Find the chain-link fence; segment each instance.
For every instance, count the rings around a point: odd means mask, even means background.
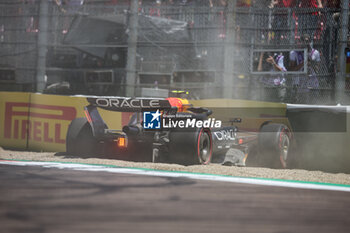
[[[9,1],[0,1],[0,8],[0,65],[1,89],[6,90],[31,90],[33,82],[35,81],[37,50],[36,45],[38,30],[37,22],[39,9],[37,4],[29,4],[29,2]]]
[[[341,8],[291,8],[279,7],[269,8],[265,6],[237,7],[233,1],[209,1],[204,0],[182,1],[138,1],[136,21],[130,20],[132,9],[129,1],[87,1],[75,0],[65,1],[47,0],[47,7],[39,0],[1,0],[0,5],[0,64],[1,90],[36,91],[38,80],[42,79],[45,83],[45,92],[50,93],[73,94],[126,95],[130,89],[137,96],[155,95],[181,89],[189,91],[192,98],[232,98],[294,103],[313,103],[331,104],[335,103],[337,86],[336,77],[337,71],[340,28],[341,24]],[[345,84],[342,102],[347,104],[347,92],[350,87],[344,75]],[[46,63],[44,76],[39,72],[41,61]],[[135,48],[137,53],[131,53],[129,48]],[[46,42],[39,42],[41,38],[45,38]]]

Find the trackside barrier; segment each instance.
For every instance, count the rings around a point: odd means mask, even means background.
[[[10,92],[0,92],[0,124],[1,128],[0,137],[0,146],[15,149],[41,151],[54,151],[61,152],[65,151],[65,138],[69,124],[74,118],[85,117],[83,107],[89,105],[85,96],[69,96],[49,95],[34,93]],[[249,111],[250,117],[240,123],[239,127],[251,130],[258,130],[260,124],[267,119],[262,119],[263,113],[258,112],[265,108],[272,109],[276,109],[274,113],[275,121],[279,121],[278,117],[281,117],[281,122],[285,121],[285,105],[281,104],[262,102],[241,100],[219,99],[213,99],[209,100],[200,100],[190,101],[196,106],[215,108],[213,117],[227,123],[233,116],[239,118],[243,116],[234,111],[237,109],[253,109],[253,111]],[[131,113],[124,113],[108,111],[99,108],[100,114],[108,126],[113,129],[122,129],[122,126],[128,123]]]
[[[257,131],[262,123],[269,120],[289,125],[293,129],[298,149],[298,167],[313,170],[339,171],[350,172],[350,126],[349,107],[339,107],[304,105],[289,105],[264,102],[224,99],[210,99],[208,100],[194,100],[190,102],[195,106],[209,107],[215,111],[211,117],[222,120],[225,125],[232,120],[243,119],[235,123],[241,129]],[[74,118],[85,117],[83,107],[89,105],[85,96],[63,96],[16,92],[0,92],[0,146],[11,149],[41,151],[50,151],[61,152],[65,151],[65,138],[69,124]],[[108,111],[99,109],[101,115],[109,128],[120,129],[128,123],[131,113],[124,113]],[[334,128],[330,127],[317,131],[318,126],[326,126],[333,124]],[[339,114],[339,109],[345,110],[345,115]],[[242,113],[236,111],[247,111]]]
[[[267,102],[263,102],[246,100],[224,99],[207,99],[205,100],[194,100],[190,102],[195,106],[209,108],[214,111],[210,117],[221,120],[224,125],[229,125],[233,124],[237,126],[240,130],[255,131],[259,131],[260,127],[264,122],[271,121],[275,123],[281,123],[291,127],[286,116],[286,104]]]
[[[85,117],[83,107],[89,105],[84,96],[68,96],[48,95],[32,93],[6,92],[0,92],[0,124],[1,128],[0,135],[0,146],[13,149],[41,151],[54,151],[61,152],[65,151],[65,139],[68,127],[70,123],[74,118],[81,117]],[[115,129],[121,129],[122,124],[128,121],[129,113],[109,112],[101,109],[100,113],[108,126]]]
[[[29,113],[30,93],[0,92],[0,145],[4,147],[19,149],[23,150],[28,148],[28,140],[27,133],[28,129],[26,127],[29,121]]]
[[[299,105],[287,104],[287,116],[292,127],[293,128],[297,146],[295,156],[298,156],[298,167],[310,170],[319,170],[331,172],[343,172],[350,173],[350,108],[346,106],[333,106]]]
[[[293,131],[295,143],[289,156],[295,156],[296,167],[309,170],[319,170],[331,172],[350,172],[350,107],[343,106],[310,105],[284,104],[239,100],[212,99],[208,100],[191,101],[196,105],[209,107],[214,109],[213,117],[227,121],[242,118],[242,123],[234,122],[239,128],[253,131],[258,130],[260,126],[263,122],[271,120],[275,123],[282,123],[288,125]]]

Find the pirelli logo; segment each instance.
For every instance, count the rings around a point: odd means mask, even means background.
[[[68,127],[69,123],[76,117],[76,110],[74,107],[34,104],[18,102],[6,102],[5,105],[4,132],[4,138],[9,139],[27,139],[39,142],[54,143],[65,144],[65,135],[66,131],[63,132],[63,127]]]

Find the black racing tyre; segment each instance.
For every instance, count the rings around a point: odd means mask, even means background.
[[[98,152],[98,141],[94,138],[91,126],[90,125],[85,118],[78,118],[73,120],[69,126],[67,133],[66,142],[66,150],[67,154],[71,155],[75,155],[83,157],[97,156]]]
[[[208,130],[203,128],[199,133],[198,137],[197,146],[197,154],[198,162],[201,164],[209,164],[211,160],[212,156],[212,147],[211,132]]]
[[[290,157],[291,137],[291,133],[288,127],[282,124],[270,123],[272,124],[266,124],[261,127],[258,139],[259,151],[258,160],[259,165],[262,166],[274,168],[288,168],[289,166]]]
[[[199,129],[190,129],[192,130],[184,129],[177,129],[171,132],[169,136],[169,159],[174,162],[186,165],[195,164],[208,164],[211,162],[212,154],[212,141],[210,129],[204,128]]]

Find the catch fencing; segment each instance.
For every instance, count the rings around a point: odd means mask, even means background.
[[[41,78],[45,85],[43,91],[47,93],[109,95],[128,95],[130,88],[136,96],[156,94],[170,90],[187,90],[193,99],[212,98],[230,98],[292,103],[319,104],[349,103],[348,92],[350,85],[346,76],[340,77],[341,82],[337,82],[337,75],[342,74],[338,66],[341,61],[337,61],[342,21],[342,11],[338,8],[326,8],[319,9],[297,8],[237,7],[229,0],[227,5],[218,5],[210,6],[207,1],[188,1],[182,4],[170,4],[171,1],[161,1],[162,4],[154,4],[155,1],[145,1],[137,7],[137,21],[131,21],[132,8],[128,0],[113,5],[110,1],[85,1],[84,4],[60,5],[55,1],[47,1],[46,5],[39,0],[14,0],[0,2],[0,59],[1,89],[9,91],[41,91],[37,84]],[[306,66],[296,69],[291,58],[291,51],[297,51],[309,54]],[[283,58],[285,71],[278,71],[266,60],[270,55],[278,64],[277,57]],[[309,35],[313,50],[309,50],[303,39],[305,34]],[[342,92],[341,99],[337,98],[337,90]],[[129,48],[135,48],[136,53],[131,53]]]

